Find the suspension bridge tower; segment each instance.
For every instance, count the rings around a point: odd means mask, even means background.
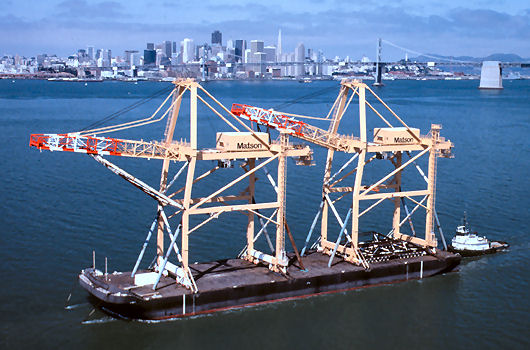
[[[384,66],[381,62],[382,43],[382,39],[380,37],[378,40],[377,52],[376,69],[374,86],[383,86],[382,79],[382,69]]]

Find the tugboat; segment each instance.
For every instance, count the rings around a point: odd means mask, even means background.
[[[457,226],[456,230],[456,234],[453,238],[451,244],[448,248],[449,251],[460,254],[465,257],[475,256],[495,253],[499,251],[507,249],[510,245],[506,242],[500,241],[490,241],[485,237],[478,236],[477,232],[470,232],[465,213],[464,212],[463,225]]]

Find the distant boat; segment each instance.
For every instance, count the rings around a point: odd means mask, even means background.
[[[312,81],[312,79],[307,77],[299,79],[299,83],[311,83]]]

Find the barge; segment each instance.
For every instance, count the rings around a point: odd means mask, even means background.
[[[369,286],[393,283],[424,278],[443,273],[454,271],[460,262],[460,255],[438,250],[436,254],[389,260],[371,264],[369,270],[339,259],[328,268],[328,257],[316,251],[310,251],[302,259],[305,271],[295,263],[287,268],[287,274],[283,275],[270,271],[266,265],[261,264],[257,265],[242,259],[229,259],[206,263],[191,264],[190,268],[194,276],[199,292],[195,293],[188,289],[175,283],[175,278],[169,275],[162,277],[157,288],[153,290],[153,284],[137,285],[130,272],[125,272],[106,274],[93,268],[83,269],[79,276],[80,285],[88,291],[97,305],[110,314],[120,318],[131,319],[157,320],[202,314],[231,309],[345,291]],[[138,271],[137,276],[144,274],[154,274],[153,270]],[[291,260],[295,258],[292,253]]]
[[[157,202],[156,214],[131,272],[101,272],[94,265],[81,271],[78,280],[96,306],[111,314],[126,318],[159,319],[178,317],[389,283],[427,277],[455,270],[460,262],[460,255],[437,249],[434,220],[441,234],[435,207],[437,158],[451,158],[452,143],[440,136],[441,125],[433,124],[425,136],[418,129],[410,127],[365,84],[357,80],[342,80],[339,94],[326,117],[317,117],[285,113],[244,104],[233,104],[229,110],[193,79],[174,80],[174,88],[152,116],[134,121],[66,134],[32,134],[29,146],[42,150],[85,153]],[[327,150],[319,209],[310,225],[303,247],[299,252],[287,222],[286,189],[286,160],[291,157],[300,166],[314,166],[313,152],[309,145],[322,147]],[[204,263],[190,263],[190,235],[211,234],[211,221],[229,213],[242,213],[246,245],[237,258]],[[159,188],[149,185],[108,160],[107,156],[163,160]],[[373,238],[363,241],[367,234],[360,231],[360,219],[386,200],[391,203],[391,230],[386,234],[371,232]],[[165,119],[166,125],[163,141],[130,140],[100,135],[159,122]],[[216,130],[214,147],[198,143],[198,101],[207,107],[207,115],[219,117],[230,131]],[[354,97],[358,99],[359,135],[339,133],[339,125]],[[176,127],[183,96],[189,93],[189,133],[181,142],[174,139],[186,129]],[[363,176],[370,166],[379,162],[390,162],[393,169],[377,180]],[[200,180],[201,185],[207,181],[218,190],[200,197],[192,197],[193,189]],[[220,188],[216,171],[243,171]],[[146,268],[141,268],[152,236],[156,237],[153,262]],[[413,164],[426,183],[407,182],[408,172],[403,171]],[[368,139],[367,107],[381,127],[373,127],[373,139]],[[428,156],[428,169],[424,173],[416,162],[421,156]],[[336,152],[346,153],[350,158],[338,166],[334,156]],[[320,120],[330,125],[326,128],[319,128],[301,119]],[[197,163],[215,165],[198,176]],[[294,203],[295,210],[306,210],[308,203]],[[419,216],[424,234],[414,228]],[[171,163],[181,163],[177,171],[170,173]],[[264,171],[263,181],[257,182],[257,171]],[[278,138],[272,140],[270,130],[278,130]],[[255,132],[258,125],[266,127],[268,132]],[[290,241],[292,254],[286,247],[286,235]],[[292,144],[291,138],[302,140],[303,144]],[[267,168],[274,164],[277,168],[270,172]],[[371,94],[372,102],[367,101],[366,94]],[[271,188],[262,189],[269,181]],[[330,224],[333,219],[340,229]]]

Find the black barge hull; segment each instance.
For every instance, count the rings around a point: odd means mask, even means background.
[[[176,284],[173,278],[163,276],[156,290],[152,290],[152,285],[136,286],[130,272],[110,274],[106,276],[99,271],[89,268],[82,271],[79,276],[80,285],[88,291],[94,304],[108,313],[125,318],[154,320],[188,316],[242,307],[349,290],[369,286],[392,283],[413,279],[418,279],[452,271],[459,265],[461,259],[460,255],[438,250],[435,255],[426,255],[392,260],[370,264],[369,270],[338,259],[337,258],[330,268],[326,267],[330,257],[313,251],[301,259],[307,270],[302,271],[295,263],[288,268],[288,277],[272,272],[265,266],[256,265],[240,259],[230,259],[207,263],[199,263],[191,266],[199,292],[194,294],[189,290]]]

